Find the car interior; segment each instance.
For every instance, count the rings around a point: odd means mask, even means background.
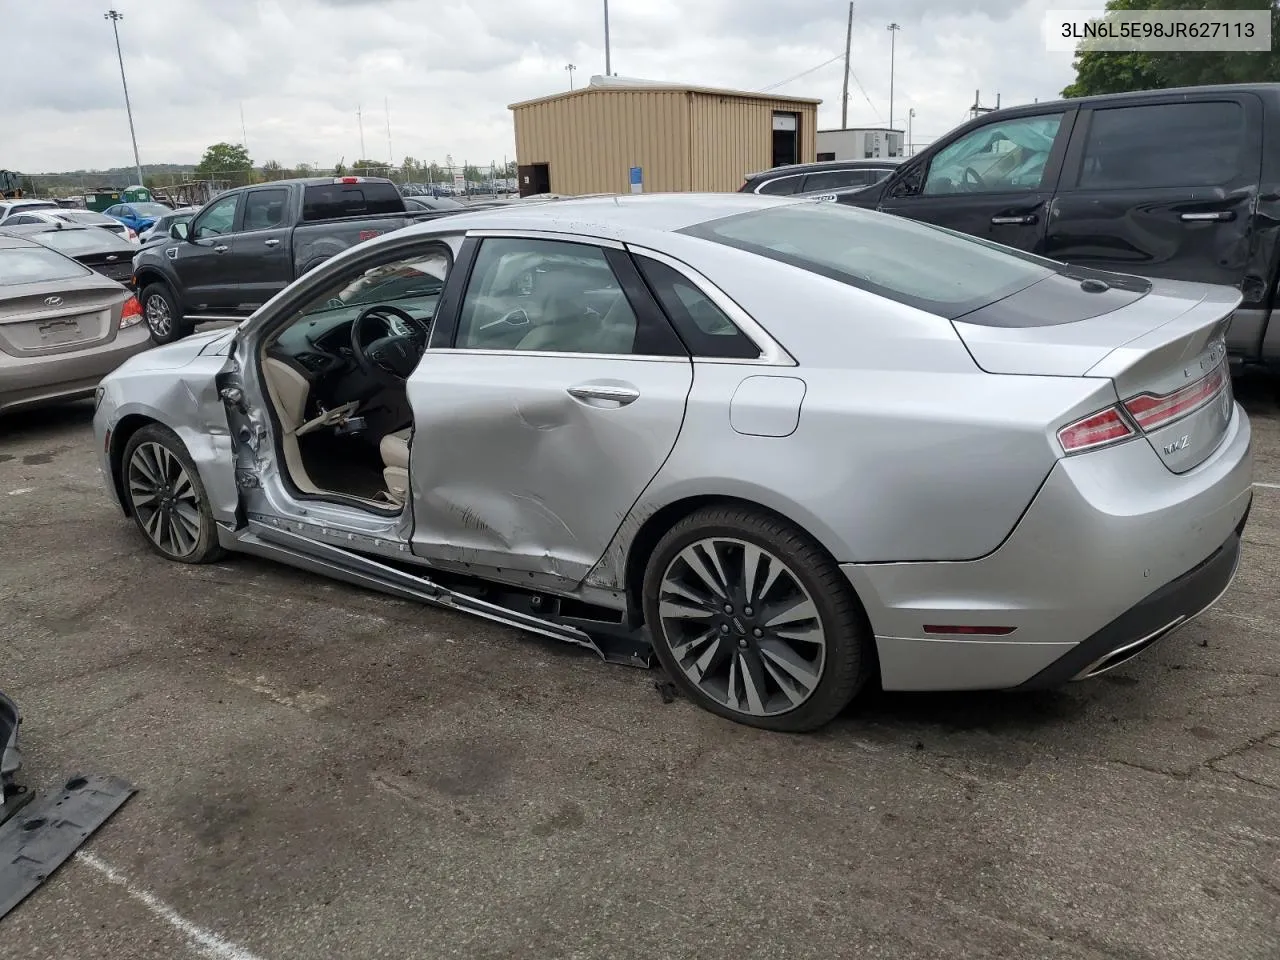
[[[448,266],[448,256],[439,252],[374,268],[324,294],[264,342],[260,358],[262,375],[279,426],[285,466],[296,489],[311,496],[338,495],[384,509],[402,507],[408,495],[408,458],[412,419],[404,384],[421,357]]]

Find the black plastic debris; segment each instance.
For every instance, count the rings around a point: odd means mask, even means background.
[[[33,800],[34,793],[16,781],[23,762],[17,741],[22,718],[16,703],[0,692],[0,919],[34,891],[134,794],[134,786],[116,777],[77,775]]]
[[[21,722],[21,714],[16,704],[0,691],[0,825],[5,822],[30,800],[31,795],[24,786],[17,783],[16,776],[22,765],[22,759],[18,744],[18,733]]]

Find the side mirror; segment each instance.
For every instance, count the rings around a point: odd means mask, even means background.
[[[189,239],[189,224],[184,222],[176,222],[170,226],[170,236],[175,239],[184,240]]]

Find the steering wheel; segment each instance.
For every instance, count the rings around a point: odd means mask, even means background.
[[[351,325],[351,347],[357,363],[365,373],[384,383],[400,383],[408,378],[420,360],[428,340],[428,326],[402,309],[391,305],[375,304],[362,311]],[[365,346],[365,332],[375,318],[381,321],[382,333]],[[388,318],[396,318],[412,331],[406,334],[395,334]]]
[[[985,182],[979,174],[971,167],[966,167],[963,172],[962,181],[966,186],[971,185],[980,190],[987,188]]]

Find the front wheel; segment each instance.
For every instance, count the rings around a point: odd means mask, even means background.
[[[173,293],[165,283],[155,282],[145,286],[139,298],[152,339],[156,344],[168,344],[189,335],[194,329],[194,324],[189,324],[182,316]]]
[[[153,549],[167,559],[191,564],[213,562],[224,554],[218,543],[216,525],[207,494],[195,465],[180,438],[161,424],[151,424],[140,429],[128,440],[122,462],[123,484],[133,518]]]
[[[644,612],[658,658],[678,686],[699,705],[725,718],[771,730],[799,732],[817,729],[831,720],[849,703],[865,683],[873,662],[869,628],[855,596],[836,565],[817,543],[796,528],[759,510],[728,506],[702,509],[680,522],[662,538],[648,562],[643,589]]]

